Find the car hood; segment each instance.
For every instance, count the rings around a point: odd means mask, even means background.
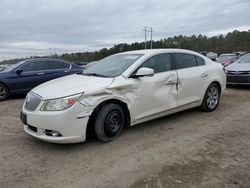
[[[33,89],[32,92],[37,94],[43,98],[44,100],[51,99],[59,98],[72,95],[89,91],[93,91],[99,89],[107,87],[112,83],[114,78],[105,78],[89,76],[86,76],[78,74],[74,74],[74,75],[67,76],[53,80],[50,81],[40,85]]]
[[[250,70],[250,63],[232,63],[234,64],[231,64],[225,68],[228,70],[231,71],[246,71]]]
[[[0,77],[5,77],[11,73],[9,72],[4,72],[0,71]]]

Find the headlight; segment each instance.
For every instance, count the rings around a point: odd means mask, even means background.
[[[41,111],[60,111],[65,110],[69,108],[79,99],[82,94],[78,94],[76,95],[70,96],[62,98],[49,100],[45,101],[42,107],[41,106]]]

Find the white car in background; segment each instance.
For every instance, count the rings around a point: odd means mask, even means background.
[[[82,73],[69,76],[50,81],[39,86],[33,89],[27,96],[21,111],[21,119],[24,124],[24,129],[29,135],[45,141],[56,143],[73,143],[85,141],[86,137],[87,129],[93,129],[98,139],[104,142],[108,142],[117,138],[121,133],[125,126],[130,126],[191,108],[198,107],[208,112],[215,110],[219,103],[221,94],[224,90],[226,86],[226,77],[222,65],[218,64],[196,52],[178,49],[158,49],[154,50],[145,50],[133,51],[112,55],[100,61],[85,69]]]

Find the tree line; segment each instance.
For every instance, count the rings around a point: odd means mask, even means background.
[[[225,36],[221,34],[217,36],[208,37],[204,35],[199,35],[185,36],[181,35],[155,41],[153,41],[153,48],[176,48],[187,49],[199,52],[202,51],[210,51],[215,52],[219,54],[224,53],[230,53],[236,51],[245,51],[250,52],[250,30],[246,31],[239,31],[235,30],[235,31],[227,33]],[[92,52],[67,53],[57,56],[59,58],[70,61],[75,62],[87,62],[96,61],[101,59],[105,57],[116,53],[134,50],[145,49],[145,42],[134,42],[136,43],[128,44],[124,43],[116,45],[110,48],[104,48],[98,51]],[[22,60],[20,59],[14,59],[12,60],[5,61],[1,63],[12,63]],[[147,44],[148,48],[150,45],[150,41]]]

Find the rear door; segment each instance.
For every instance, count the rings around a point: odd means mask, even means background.
[[[61,61],[46,61],[46,76],[47,81],[54,79],[71,74],[70,69],[71,71],[71,64]]]
[[[208,75],[206,68],[205,62],[201,57],[190,54],[182,53],[173,53],[175,68],[177,72],[178,80],[178,106],[188,105],[202,100],[207,86],[206,82]]]

